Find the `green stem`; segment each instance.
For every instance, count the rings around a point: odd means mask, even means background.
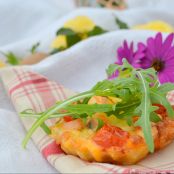
[[[25,113],[26,114],[21,113],[20,116],[21,117],[26,117],[39,118],[43,115],[43,113],[41,114],[33,114],[27,113],[29,114]],[[70,113],[58,113],[56,114],[52,114],[48,119],[56,118],[65,116],[70,115],[74,115]]]
[[[48,110],[41,115],[41,116],[33,125],[29,130],[22,143],[22,146],[25,148],[29,140],[34,132],[43,122],[49,118],[49,116],[56,112],[62,108],[72,103],[80,100],[84,98],[93,96],[94,94],[94,93],[90,91],[86,91],[88,92],[85,92],[70,98],[67,100],[66,100],[59,104],[57,104],[48,109]]]
[[[153,86],[156,87],[160,86],[159,85],[159,82],[160,81],[156,80]]]
[[[48,126],[44,123],[42,123],[40,127],[45,131],[45,133],[49,135],[51,132],[51,131]]]

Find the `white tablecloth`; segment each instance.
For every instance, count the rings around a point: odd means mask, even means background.
[[[29,67],[33,70],[47,76],[50,80],[54,80],[76,91],[83,91],[88,89],[99,80],[105,78],[105,69],[108,65],[116,60],[116,49],[121,44],[124,39],[138,41],[146,40],[147,36],[154,35],[154,32],[125,30],[119,31],[114,21],[114,15],[119,17],[131,26],[145,22],[158,19],[164,20],[174,26],[174,14],[173,9],[174,5],[174,1],[168,0],[151,0],[147,1],[141,0],[128,0],[128,3],[131,9],[121,12],[117,12],[109,10],[99,9],[84,9],[74,10],[75,6],[71,0],[63,0],[65,1],[52,0],[47,1],[39,0],[35,1],[7,0],[5,1],[0,1],[0,50],[5,52],[8,51],[12,51],[20,57],[26,56],[29,52],[28,50],[34,42],[40,41],[41,43],[39,50],[48,51],[51,41],[55,36],[55,32],[66,20],[78,15],[86,15],[93,19],[97,24],[108,30],[113,31],[104,35],[91,38],[80,43],[65,51],[49,57],[40,63]],[[25,134],[25,133],[18,117],[15,113],[13,107],[4,91],[3,86],[0,84],[0,138],[0,172],[29,173],[51,173],[56,172],[43,158],[42,156],[34,146],[32,142],[29,143],[27,151],[21,148],[21,142]],[[4,60],[5,59],[2,54],[0,59]]]

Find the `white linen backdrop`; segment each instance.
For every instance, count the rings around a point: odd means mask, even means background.
[[[83,91],[88,89],[98,81],[106,77],[105,74],[105,68],[116,60],[116,50],[125,38],[129,41],[145,41],[148,36],[154,36],[155,33],[149,31],[117,30],[114,19],[114,15],[117,16],[126,22],[131,26],[153,20],[165,20],[174,26],[174,11],[173,13],[174,2],[167,0],[151,0],[147,1],[141,0],[128,0],[129,9],[125,11],[119,12],[101,9],[91,9],[87,8],[75,10],[75,6],[71,0],[60,1],[56,0],[44,1],[40,0],[36,1],[33,0],[25,2],[18,0],[5,0],[0,2],[0,51],[11,51],[21,57],[25,56],[29,53],[28,49],[35,43],[39,41],[41,42],[40,51],[49,51],[50,44],[55,35],[56,30],[61,27],[66,20],[78,15],[86,15],[95,21],[96,24],[112,32],[103,35],[91,38],[80,43],[65,51],[49,57],[38,64],[29,67],[34,71],[40,73],[52,80],[54,80],[76,91]],[[0,168],[0,172],[29,173],[52,173],[56,172],[45,160],[35,147],[31,141],[29,144],[27,150],[23,150],[21,146],[21,142],[25,134],[25,131],[8,98],[3,88],[2,84],[0,84]],[[2,54],[0,59],[5,60],[4,56]],[[71,13],[66,14],[71,11]]]

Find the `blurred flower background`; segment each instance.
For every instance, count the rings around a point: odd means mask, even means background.
[[[94,36],[103,34],[110,31],[105,28],[97,24],[90,16],[80,15],[66,20],[62,25],[63,26],[58,27],[54,37],[47,48],[48,51],[39,49],[42,44],[39,40],[28,48],[29,52],[21,57],[21,55],[17,54],[11,50],[5,51],[1,51],[4,58],[3,60],[0,60],[0,67],[3,67],[7,65],[15,65],[34,64],[44,59],[50,55],[63,51],[80,42]],[[152,7],[159,3],[155,0],[151,1],[147,1],[139,0],[140,1],[132,0],[64,0],[67,2],[61,3],[59,1],[58,5],[60,5],[65,9],[66,4],[71,9],[76,9],[82,7],[86,7],[96,9],[105,9],[112,10],[114,19],[113,24],[115,26],[116,30],[120,29],[133,30],[146,30],[159,32],[170,33],[174,31],[172,24],[168,23],[168,21],[163,20],[157,17],[153,20],[144,22],[138,22],[134,25],[127,23],[127,19],[122,20],[122,15],[118,16],[114,13],[130,10],[134,7],[141,7],[145,2],[147,6]],[[68,11],[64,10],[63,14],[66,14]]]

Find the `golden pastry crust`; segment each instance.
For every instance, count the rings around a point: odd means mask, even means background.
[[[103,120],[105,124],[102,128],[97,131],[91,129],[84,125],[81,119],[62,119],[61,121],[51,128],[51,136],[56,140],[57,144],[60,144],[65,153],[77,156],[84,160],[88,161],[112,163],[126,165],[134,164],[146,157],[149,153],[149,151],[143,135],[143,133],[140,127],[129,126],[122,120],[117,119],[114,115],[108,117],[105,113],[97,113],[91,118],[99,118]],[[163,148],[170,143],[171,143],[174,138],[174,120],[168,118],[165,108],[162,106],[157,104],[159,108],[156,113],[160,116],[161,120],[160,122],[151,124],[153,139],[154,139],[155,151]],[[93,97],[89,102],[89,104],[100,103],[108,103],[117,102],[111,99],[107,100],[103,97]],[[138,117],[134,117],[136,122],[137,118]]]
[[[130,135],[125,139],[125,141],[121,146],[117,145],[108,147],[104,147],[97,142],[95,138],[97,134],[100,130],[97,132],[93,131],[93,130],[80,127],[81,126],[72,129],[66,128],[65,124],[70,124],[69,122],[67,123],[63,123],[56,125],[52,128],[52,136],[65,152],[72,155],[79,156],[81,159],[89,161],[103,162],[119,164],[125,165],[132,164],[136,163],[147,156],[149,152],[146,144],[143,137],[142,132],[140,128],[136,128],[136,129],[130,132],[124,131]],[[161,149],[170,143],[174,138],[174,121],[164,117],[163,121],[156,124],[152,126],[152,132],[155,144],[155,150]],[[72,123],[77,122],[77,120],[71,121],[71,122]]]

